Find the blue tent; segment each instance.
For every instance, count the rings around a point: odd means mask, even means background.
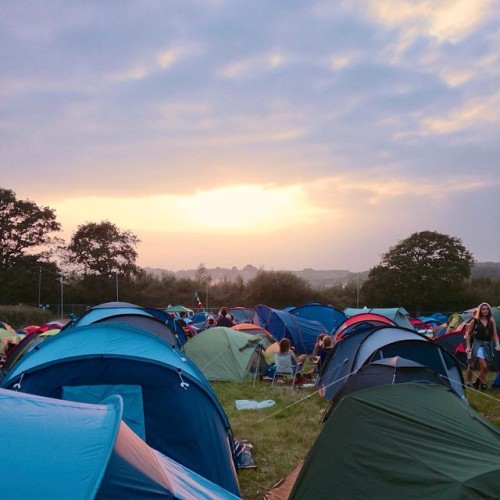
[[[30,351],[14,365],[3,380],[1,386],[10,389],[16,388],[27,393],[60,399],[92,403],[96,403],[113,394],[119,394],[124,400],[123,421],[151,447],[235,494],[239,494],[234,457],[234,444],[228,419],[208,381],[193,363],[184,357],[183,353],[156,335],[129,325],[113,323],[98,323],[65,330],[43,342],[38,349]]]
[[[338,310],[334,307],[315,302],[311,302],[302,306],[289,309],[286,311],[291,314],[307,320],[319,321],[326,329],[331,334],[340,324],[344,322],[347,317],[343,312]]]
[[[41,500],[51,500],[55,498],[70,498],[74,500],[94,498],[187,498],[234,499],[239,498],[154,450],[141,440],[121,421],[123,402],[119,396],[113,396],[96,405],[58,400],[0,389],[0,425],[2,429],[2,497],[10,500],[33,498]]]
[[[436,373],[447,380],[453,390],[459,397],[464,398],[464,383],[461,368],[454,356],[440,346],[419,333],[402,328],[390,326],[386,327],[374,327],[353,332],[347,336],[343,336],[340,341],[335,344],[324,364],[316,384],[321,393],[326,399],[331,400],[342,386],[350,374],[356,372],[367,363],[397,356],[419,363],[431,369]]]
[[[94,306],[77,318],[75,318],[66,325],[63,329],[71,328],[79,326],[84,326],[95,323],[113,322],[130,324],[154,333],[163,338],[173,345],[179,347],[181,343],[176,333],[174,322],[170,316],[162,311],[152,308],[144,308],[134,304],[123,302],[110,302]]]
[[[272,334],[273,337],[278,341],[285,337],[289,339],[297,354],[308,354],[312,353],[317,337],[322,333],[331,333],[318,321],[313,321],[294,315],[282,310],[273,309],[263,305],[259,305],[255,308],[252,322],[260,326]]]

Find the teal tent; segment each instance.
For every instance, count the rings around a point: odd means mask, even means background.
[[[409,319],[410,318],[409,314],[404,307],[386,308],[364,308],[348,308],[344,309],[344,314],[349,317],[359,314],[368,313],[372,313],[381,315],[386,317],[393,321],[396,325],[402,327],[407,328],[412,330],[414,329]]]
[[[13,389],[40,396],[95,404],[112,395],[121,395],[123,402],[123,421],[152,448],[227,490],[239,495],[239,487],[236,474],[234,443],[228,419],[210,384],[194,364],[179,350],[157,335],[130,325],[118,323],[96,323],[63,330],[57,335],[48,338],[20,359],[7,373],[1,384],[2,388]]]
[[[121,420],[123,405],[120,396],[113,396],[98,404],[87,404],[53,399],[0,389],[0,425],[2,429],[2,453],[3,457],[1,495],[11,500],[34,498],[38,500],[52,500],[56,498],[69,498],[73,500],[97,498],[103,499],[110,498],[185,498],[234,499],[239,498],[154,450],[136,436]]]

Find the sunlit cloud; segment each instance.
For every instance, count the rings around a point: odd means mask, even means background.
[[[348,54],[339,54],[332,56],[329,61],[329,66],[335,70],[339,70],[347,66],[352,63],[353,59],[354,59],[352,55]]]
[[[474,79],[483,80],[487,77],[495,77],[498,73],[498,69],[500,66],[500,56],[497,51],[487,52],[479,58],[475,54],[464,57],[450,57],[449,53],[435,49],[426,51],[419,57],[418,62],[419,66],[430,74],[436,75],[450,87],[458,87],[464,84],[473,82]]]
[[[372,173],[369,179],[356,176],[341,176],[318,179],[303,188],[309,193],[309,199],[319,199],[318,192],[328,193],[328,198],[320,197],[323,201],[317,205],[318,214],[320,206],[324,209],[323,213],[327,213],[326,204],[334,205],[338,208],[350,203],[350,212],[354,204],[363,210],[368,206],[383,206],[389,204],[396,199],[424,199],[428,202],[436,202],[461,193],[479,191],[495,185],[500,185],[500,181],[494,181],[490,179],[479,181],[473,177],[465,176],[440,181],[438,190],[436,187],[436,178],[410,178],[404,179],[400,178],[392,179],[390,171],[379,170]]]
[[[444,134],[451,133],[467,129],[478,125],[497,122],[500,105],[500,91],[495,94],[483,98],[473,99],[462,106],[453,110],[445,116],[439,116],[426,118],[422,120],[422,129],[424,133],[431,134]]]
[[[285,56],[279,53],[270,53],[255,56],[232,63],[224,67],[221,74],[227,78],[241,78],[255,75],[265,71],[273,70],[286,64],[287,60]]]
[[[198,52],[197,46],[191,45],[189,46],[181,46],[171,47],[161,51],[143,61],[137,63],[125,69],[111,73],[108,78],[111,82],[118,83],[134,80],[141,80],[150,76],[162,70],[169,69],[176,63],[185,58],[189,57]]]
[[[184,52],[184,50],[180,48],[172,48],[174,49],[169,49],[157,55],[157,62],[161,68],[167,68],[173,65],[177,61],[178,61]]]
[[[471,33],[489,14],[489,9],[493,4],[493,0],[443,0],[439,2],[432,0],[416,2],[412,0],[369,0],[368,7],[369,11],[377,21],[384,25],[392,27],[405,27],[413,36],[424,35],[434,37],[441,41],[456,42]]]

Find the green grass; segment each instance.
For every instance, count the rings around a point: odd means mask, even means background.
[[[315,393],[315,388],[302,389],[278,386],[273,388],[266,382],[256,382],[255,388],[251,382],[242,384],[232,383],[211,383],[229,419],[236,440],[248,440],[253,446],[252,454],[257,468],[238,470],[238,476],[242,497],[246,500],[256,500],[294,469],[297,464],[304,458],[321,430],[322,425],[320,421],[329,403]],[[466,395],[470,405],[495,425],[500,426],[500,389],[490,389],[483,393],[468,389]],[[277,404],[269,408],[254,410],[236,410],[235,401],[240,399],[260,401],[273,399]],[[495,373],[490,372],[487,383],[491,384]]]
[[[321,430],[321,418],[329,403],[315,393],[315,388],[302,389],[279,386],[271,387],[269,382],[257,382],[254,388],[252,383],[212,383],[214,389],[229,419],[236,440],[248,440],[253,446],[252,453],[256,468],[239,470],[238,475],[242,496],[246,500],[260,499],[264,493],[295,468],[295,467],[305,456]],[[254,410],[236,410],[235,400],[253,400],[257,401],[272,400],[277,404],[269,408]]]
[[[492,389],[490,388],[484,392],[468,389],[466,392],[466,396],[470,406],[480,413],[492,423],[500,428],[500,389]],[[488,386],[490,387],[496,375],[496,373],[489,371],[487,378]]]

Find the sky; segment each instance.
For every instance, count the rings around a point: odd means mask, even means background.
[[[416,232],[431,230],[459,238],[478,262],[500,262],[498,219],[500,211],[500,2],[496,0],[373,0],[300,1],[152,0],[132,1],[0,0],[0,187],[13,190],[17,197],[54,209],[63,230],[59,235],[68,242],[80,224],[107,220],[139,237],[138,265],[173,270],[254,265],[267,270],[342,269],[360,273],[379,264],[385,252]]]

